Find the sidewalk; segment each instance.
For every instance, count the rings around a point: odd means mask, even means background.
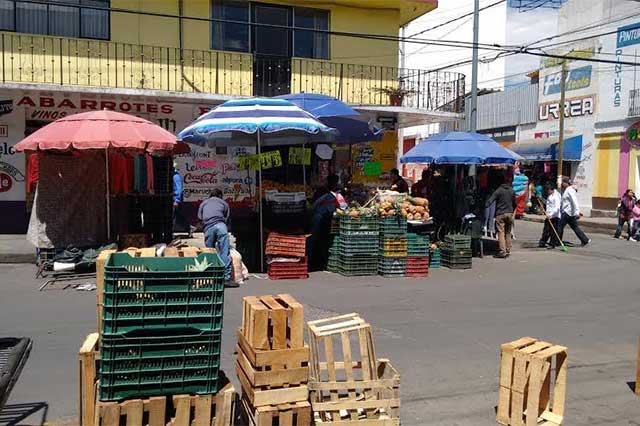
[[[0,263],[31,263],[35,264],[36,260],[36,250],[26,239],[26,235],[22,234],[17,234],[13,235],[0,235]]]
[[[617,224],[617,218],[597,217],[583,217],[579,222],[581,227],[587,232],[591,232],[605,234],[614,234]],[[526,214],[521,220],[532,222],[543,223],[546,217],[542,215]]]

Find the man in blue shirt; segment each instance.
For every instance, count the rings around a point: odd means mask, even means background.
[[[230,216],[230,210],[228,204],[224,201],[221,189],[214,189],[211,193],[209,198],[205,200],[200,204],[198,212],[198,218],[202,221],[203,225],[206,247],[215,248],[225,266],[225,287],[238,287],[239,285],[231,281],[231,269],[230,248],[227,224]]]
[[[186,231],[188,234],[188,238],[192,238],[193,229],[186,219],[182,210],[183,196],[183,179],[178,170],[177,169],[177,163],[174,161],[173,178],[173,223],[174,233],[179,231],[182,232]]]

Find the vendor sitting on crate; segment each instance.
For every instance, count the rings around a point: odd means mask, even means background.
[[[308,254],[311,266],[311,270],[321,270],[325,269],[328,257],[330,228],[333,215],[338,208],[345,209],[349,206],[343,196],[338,192],[339,184],[339,177],[333,173],[327,177],[327,192],[316,200],[313,205],[313,213],[311,224],[311,235],[308,241]]]
[[[224,201],[221,189],[215,189],[210,193],[210,197],[202,202],[199,207],[198,213],[198,217],[203,223],[205,242],[206,247],[215,248],[225,266],[225,287],[238,287],[239,285],[231,280],[231,271],[230,248],[227,224],[229,219],[230,211],[228,204]]]

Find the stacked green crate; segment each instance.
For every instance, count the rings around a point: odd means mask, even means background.
[[[437,248],[430,248],[429,253],[429,268],[432,269],[437,269],[441,267],[441,252],[440,248],[435,247]]]
[[[444,244],[441,246],[442,252],[442,265],[451,269],[471,269],[472,265],[471,237],[464,235],[446,235]]]
[[[337,235],[330,235],[329,255],[327,263],[327,271],[337,273],[338,271],[339,256],[338,252],[338,248],[340,237]]]
[[[406,270],[406,261],[408,252],[407,227],[406,217],[398,216],[380,218],[380,260],[378,264],[378,274],[385,277],[404,277]]]
[[[429,236],[423,235],[425,236],[412,233],[407,233],[408,249],[408,257],[425,257],[429,256],[429,252],[430,240]]]
[[[377,274],[378,254],[378,241],[379,225],[377,217],[359,217],[343,216],[340,220],[339,225],[340,235],[337,247],[338,261],[337,265],[339,273],[345,276],[369,276]]]
[[[113,253],[105,266],[103,320],[100,368],[100,399],[107,401],[135,397],[167,395],[179,393],[195,393],[208,394],[217,392],[224,299],[224,265],[217,254],[204,253],[196,257],[132,257],[127,253]]]

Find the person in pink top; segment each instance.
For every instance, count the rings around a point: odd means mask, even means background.
[[[632,226],[631,237],[630,239],[634,241],[640,241],[640,199],[637,199],[632,210],[632,218],[633,222]]]

